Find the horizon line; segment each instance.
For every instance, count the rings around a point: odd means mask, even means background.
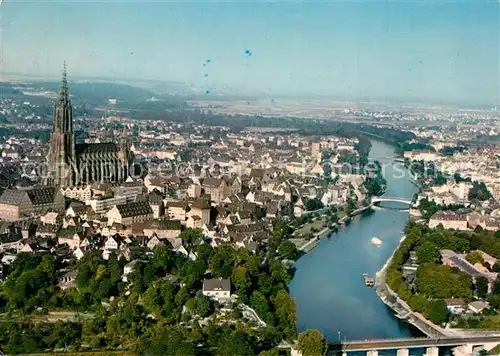
[[[410,104],[414,105],[431,106],[441,105],[450,106],[457,108],[479,108],[490,107],[490,109],[496,109],[500,104],[500,100],[498,103],[488,102],[467,102],[462,99],[454,98],[443,98],[403,97],[391,96],[379,97],[375,95],[360,95],[347,98],[346,94],[332,94],[318,93],[296,94],[274,93],[271,95],[263,89],[261,93],[242,93],[240,89],[238,93],[228,93],[227,91],[221,90],[214,99],[219,99],[225,97],[256,98],[267,98],[271,97],[284,99],[301,97],[305,100],[310,99],[323,99],[328,98],[331,100],[345,102],[347,101],[359,103],[368,102],[372,103],[400,105],[401,106]],[[171,84],[184,85],[187,91],[194,84],[174,80],[118,77],[85,75],[70,75],[67,77],[82,81],[97,80],[112,84],[124,84],[119,82],[124,82],[130,86],[140,88],[134,82],[140,83],[157,84]],[[0,81],[6,82],[5,75],[15,76],[19,76],[23,79],[38,81],[46,80],[56,82],[60,82],[60,75],[52,74],[40,74],[2,71]],[[196,96],[204,93],[193,92],[188,94],[181,94],[179,93],[173,94],[179,96],[187,96],[189,95]],[[158,94],[149,89],[152,94]],[[212,90],[215,95],[217,90]],[[70,79],[69,82],[74,81]]]

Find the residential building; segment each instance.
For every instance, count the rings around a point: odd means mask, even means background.
[[[205,279],[203,282],[203,286],[202,291],[203,295],[207,296],[221,302],[229,300],[231,296],[231,284],[229,279],[224,279],[220,278],[218,279]]]
[[[203,225],[201,218],[197,215],[190,215],[186,221],[186,227],[194,229],[201,229]]]
[[[209,204],[204,200],[200,199],[199,199],[191,203],[190,207],[191,209],[189,213],[190,216],[198,216],[202,219],[201,220],[202,225],[209,225],[210,223],[210,213],[211,209]]]
[[[210,195],[212,201],[219,203],[224,199],[227,194],[227,187],[226,183],[224,179],[220,179],[209,177],[203,179],[202,187],[206,194]]]
[[[170,241],[172,241],[180,235],[182,227],[181,225],[181,221],[177,220],[170,220],[164,219],[162,220],[154,221],[150,221],[146,222],[143,228],[143,232],[144,236],[151,237],[155,235],[160,239],[167,239]]]
[[[36,188],[25,190],[11,189],[7,189],[0,195],[0,219],[10,221],[14,221],[26,217],[37,215],[42,215],[50,211],[59,212],[63,212],[65,208],[65,199],[61,193],[53,187],[44,187],[42,188]]]
[[[443,227],[445,229],[468,230],[467,216],[463,214],[459,214],[452,212],[438,212],[431,217],[429,221],[429,228],[436,228],[440,223]]]
[[[148,202],[137,202],[133,203],[116,205],[112,209],[108,211],[106,215],[108,219],[108,225],[115,223],[126,225],[130,225],[134,223],[140,222],[144,222],[148,220],[153,219],[153,211],[150,206]]]
[[[467,303],[464,299],[460,298],[448,298],[443,300],[445,301],[448,310],[450,313],[455,315],[464,313],[467,309]]]
[[[77,272],[75,271],[69,271],[64,274],[60,279],[58,284],[60,289],[64,290],[77,287],[76,282]]]
[[[127,203],[127,197],[116,196],[118,197],[97,197],[86,202],[87,205],[91,206],[93,211],[97,214],[104,214],[115,205],[123,205]]]
[[[469,304],[468,306],[470,311],[476,314],[482,313],[484,310],[485,309],[489,307],[489,305],[487,302],[479,301],[474,301],[470,303]]]
[[[188,206],[186,202],[182,201],[167,201],[166,205],[167,209],[167,212],[169,219],[176,220],[185,221],[186,219],[186,211]]]

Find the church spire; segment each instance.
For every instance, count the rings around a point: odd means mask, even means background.
[[[54,102],[54,106],[53,127],[54,132],[58,132],[65,133],[73,131],[72,110],[71,103],[69,99],[69,94],[67,78],[66,65],[65,61],[64,64],[62,76],[62,80],[59,99]]]
[[[60,93],[60,101],[63,102],[68,102],[69,100],[69,94],[67,82],[67,65],[65,60],[63,66],[62,81]]]

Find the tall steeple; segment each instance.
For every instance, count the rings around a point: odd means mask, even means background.
[[[73,131],[72,113],[72,109],[71,102],[69,98],[69,94],[67,78],[66,61],[64,64],[62,76],[62,80],[59,99],[54,103],[54,111],[53,132],[69,133]]]
[[[48,156],[48,163],[51,170],[51,174],[47,180],[47,184],[58,186],[73,186],[75,179],[75,140],[73,128],[72,107],[69,95],[66,67],[66,63],[64,63],[62,77],[62,81],[59,98],[55,100],[53,108],[53,127],[51,137],[50,148]]]
[[[64,61],[63,68],[62,78],[62,82],[60,92],[60,97],[59,101],[62,102],[69,102],[69,95],[67,79],[67,68],[66,61]]]

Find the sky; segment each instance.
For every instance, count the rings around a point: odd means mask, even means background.
[[[304,1],[140,1],[39,1],[6,0],[0,5],[1,27],[1,72],[47,75],[59,75],[64,59],[68,64],[68,76],[95,76],[178,81],[193,85],[200,90],[215,93],[225,87],[238,93],[251,94],[323,95],[346,98],[417,98],[498,104],[500,100],[499,50],[500,46],[500,2],[492,0],[448,1]]]

